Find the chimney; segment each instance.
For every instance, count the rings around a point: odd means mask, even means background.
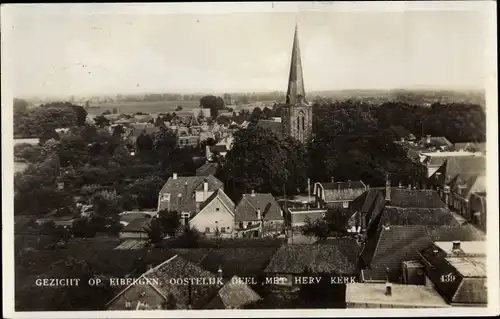
[[[251,196],[254,197],[255,195],[255,190],[252,189],[251,192]]]
[[[208,196],[208,183],[206,180],[203,184],[204,200],[207,200]]]
[[[402,183],[401,180],[398,184],[398,188],[402,188]]]
[[[337,186],[339,192],[340,190],[340,182],[337,182]]]
[[[331,183],[334,183],[334,177],[331,177]]]
[[[460,247],[460,241],[453,241],[453,243],[452,250],[454,251],[462,249]]]
[[[348,188],[351,188],[351,180],[348,180]]]
[[[178,207],[176,208],[180,209],[182,197],[182,195],[180,192],[177,197],[178,201]]]
[[[425,139],[426,144],[430,144],[431,142],[431,135],[426,135],[426,141]]]
[[[177,180],[177,173],[173,173],[173,180]]]
[[[408,189],[411,190],[412,189],[412,185],[410,184],[408,184]]]
[[[260,222],[261,218],[261,211],[259,207],[257,210],[257,218]]]
[[[389,279],[389,268],[387,268],[386,271],[386,288],[385,295],[388,296],[392,296],[392,285]]]
[[[390,202],[391,198],[391,185],[389,179],[389,174],[386,174],[386,179],[385,196],[385,200],[386,202]]]
[[[433,253],[435,256],[439,253],[439,250],[435,249],[434,248]]]

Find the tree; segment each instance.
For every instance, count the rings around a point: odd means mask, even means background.
[[[186,248],[198,248],[200,240],[202,235],[201,234],[196,228],[192,228],[189,226],[184,229],[184,230],[182,234],[179,239],[180,243]]]
[[[97,127],[101,127],[101,128],[109,125],[110,123],[110,121],[103,115],[99,115],[94,118],[94,122]]]
[[[177,231],[181,225],[180,220],[180,214],[176,211],[171,211],[163,210],[158,213],[158,217],[157,218],[159,219],[160,225],[164,234],[170,236],[175,237]]]
[[[179,105],[179,106],[176,107],[175,111],[182,111],[183,109],[183,107]]]
[[[15,111],[26,112],[28,108],[28,104],[29,105],[27,101],[22,99],[14,98],[13,103],[14,112]]]
[[[76,238],[77,237],[88,238],[95,237],[97,231],[93,224],[88,218],[77,218],[73,223],[72,228],[72,232]]]
[[[112,109],[112,114],[117,114],[118,112],[117,108],[116,107]]]
[[[158,195],[165,182],[161,177],[154,175],[150,175],[138,179],[133,182],[126,187],[125,192],[129,194],[135,195],[137,203],[140,208],[153,208],[157,206],[158,200]]]
[[[203,97],[200,99],[200,105],[204,108],[209,108],[211,111],[211,117],[215,119],[218,115],[218,111],[224,109],[225,106],[224,101],[221,97],[219,97],[212,95],[208,95]]]
[[[153,150],[153,140],[144,130],[137,139],[136,142],[137,147],[139,151],[140,152],[149,151]]]
[[[144,228],[148,236],[150,243],[154,245],[159,245],[163,240],[163,233],[159,219],[153,217],[150,221],[149,225]]]
[[[126,132],[122,125],[118,125],[114,127],[113,130],[112,136],[117,138],[121,138],[124,133]]]
[[[270,192],[275,194],[282,193],[283,186],[287,181],[290,174],[283,164],[287,161],[287,155],[280,142],[277,136],[271,131],[258,126],[254,126],[244,130],[237,131],[234,135],[234,141],[233,148],[228,152],[221,176],[227,183],[232,179],[236,190],[237,189],[248,192],[254,190],[264,192]]]
[[[41,147],[38,145],[32,145],[27,143],[23,143],[21,144],[16,144],[14,147],[14,157],[16,158],[23,159],[30,163],[36,163],[41,155]]]

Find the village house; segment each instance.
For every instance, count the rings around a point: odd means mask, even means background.
[[[316,198],[316,203],[318,208],[349,208],[351,202],[367,190],[367,186],[361,181],[334,182],[333,177],[330,183],[316,182],[314,185],[314,194]]]
[[[420,252],[421,262],[425,266],[426,272],[436,289],[450,305],[464,307],[484,307],[488,304],[487,291],[486,252],[486,242],[482,241],[455,241],[447,242],[439,241]]]
[[[224,192],[220,187],[206,200],[203,203],[198,212],[192,215],[189,221],[190,226],[205,234],[205,236],[219,236],[222,238],[229,238],[233,237],[235,221],[235,204]]]
[[[235,227],[240,235],[246,237],[264,237],[272,235],[277,235],[283,232],[285,226],[284,221],[283,212],[271,193],[256,193],[252,190],[251,194],[244,194],[235,209]]]
[[[119,231],[119,238],[123,240],[128,239],[132,239],[145,240],[149,239],[147,231],[151,224],[151,217],[148,215],[144,217],[136,217],[128,222],[124,222],[127,224]]]
[[[229,281],[224,280],[221,271],[216,274],[207,271],[196,264],[176,255],[153,268],[150,269],[136,279],[137,284],[130,284],[105,305],[107,310],[135,310],[202,309],[238,309],[261,298],[247,284],[233,284],[233,278]],[[192,283],[189,281],[194,278],[206,284],[197,284],[196,280]],[[187,284],[175,282],[182,279],[187,280]]]
[[[446,204],[461,215],[468,221],[472,221],[471,209],[469,205],[470,199],[472,193],[486,193],[486,160],[484,156],[474,156],[470,157],[449,158],[429,179],[431,187],[437,190]]]
[[[235,205],[229,197],[223,192],[223,183],[212,175],[204,176],[188,176],[181,177],[174,173],[172,177],[166,182],[159,194],[158,210],[178,211],[181,216],[181,221],[183,225],[189,225],[194,227],[207,236],[233,237],[235,229]]]
[[[432,243],[432,239],[440,236],[439,232],[448,231],[441,227],[455,228],[455,239],[460,240],[479,237],[472,231],[464,232],[456,230],[463,227],[441,200],[436,191],[408,189],[401,187],[391,187],[388,182],[385,189],[375,188],[369,190],[353,203],[353,209],[360,214],[361,229],[366,229],[363,233],[366,239],[366,243],[361,254],[360,263],[362,280],[379,282],[385,278],[386,270],[390,269],[391,282],[402,282],[402,262],[416,259],[417,251],[425,248]]]
[[[472,216],[471,223],[477,226],[484,231],[486,231],[487,219],[487,200],[485,192],[475,192],[470,195],[469,202],[469,208],[470,210],[469,215]]]

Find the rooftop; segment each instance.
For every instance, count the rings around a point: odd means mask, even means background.
[[[346,302],[349,303],[379,305],[382,307],[389,307],[394,306],[418,308],[419,307],[427,307],[431,308],[436,307],[449,307],[445,300],[431,287],[420,285],[414,285],[392,284],[392,292],[391,296],[386,296],[386,284],[382,283],[355,283],[353,284],[348,284],[346,288]]]
[[[475,256],[486,256],[487,248],[485,241],[458,241],[459,248],[458,253],[453,252],[453,241],[439,241],[434,243],[438,247],[448,254],[448,256],[455,256],[458,254],[464,256],[462,255],[470,256],[474,255]]]
[[[326,244],[298,245],[291,245],[285,244],[275,253],[265,271],[266,273],[299,274],[303,273],[307,269],[314,273],[356,274],[356,264],[359,251],[359,247],[354,237]]]

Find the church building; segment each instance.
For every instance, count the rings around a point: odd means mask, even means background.
[[[295,30],[290,66],[288,86],[286,100],[286,104],[283,106],[281,119],[282,133],[283,137],[292,137],[304,143],[308,141],[312,135],[312,107],[307,101],[305,91],[300,51],[297,26],[296,25]]]
[[[300,51],[297,26],[296,25],[294,36],[291,58],[288,85],[285,105],[281,105],[282,110],[281,121],[263,120],[259,120],[258,125],[262,127],[270,129],[280,138],[292,137],[305,144],[312,136],[312,107],[308,102],[306,98],[303,76]]]

